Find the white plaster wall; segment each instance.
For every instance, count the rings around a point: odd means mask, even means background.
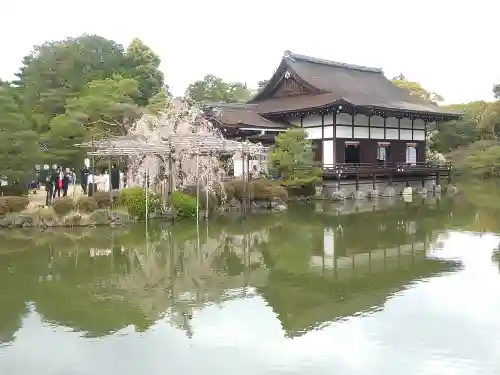
[[[382,128],[371,128],[370,131],[370,138],[373,139],[384,139],[384,129]]]
[[[321,139],[322,137],[322,129],[321,127],[319,127],[314,128],[308,128],[305,130],[307,134],[307,138],[310,139]]]
[[[333,134],[334,134],[333,130],[333,126],[325,126],[324,131],[324,138],[333,138]]]
[[[352,117],[350,114],[344,113],[338,113],[336,116],[336,124],[347,125],[352,125]]]
[[[322,152],[323,158],[323,165],[328,166],[330,166],[334,164],[334,141],[332,140],[325,140],[327,141],[323,141],[323,148]]]
[[[352,138],[352,126],[337,126],[336,129],[336,137],[339,138]]]
[[[425,139],[425,131],[423,130],[414,130],[413,133],[413,140],[424,141]]]
[[[369,129],[367,126],[366,128],[362,127],[354,127],[354,138],[362,138],[364,139],[369,138]]]
[[[304,128],[307,127],[322,126],[322,115],[311,115],[307,116],[304,116],[302,120],[302,125]]]

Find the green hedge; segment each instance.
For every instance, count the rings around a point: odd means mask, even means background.
[[[132,217],[136,217],[140,219],[144,219],[146,214],[146,193],[144,189],[140,187],[131,187],[129,188],[125,188],[120,191],[118,195],[118,203],[126,207],[128,212]],[[148,195],[148,203],[147,205],[149,213],[159,211],[161,208],[161,199],[157,194],[149,192]]]
[[[270,201],[274,199],[279,199],[286,202],[288,198],[287,190],[281,186],[279,182],[265,179],[254,179],[247,184],[241,180],[233,180],[224,183],[223,187],[214,188],[215,191],[209,194],[208,205],[208,210],[210,211],[219,206],[224,202],[228,202],[235,199],[241,202],[247,197],[252,201]],[[205,192],[201,189],[199,201],[201,210],[207,209],[207,201]],[[184,193],[192,197],[196,198],[197,186],[188,186],[183,189]]]
[[[171,196],[171,204],[174,209],[177,216],[182,217],[196,217],[197,205],[196,198],[189,194],[181,191],[174,191]]]
[[[70,197],[68,196],[56,199],[53,203],[53,208],[56,213],[57,214],[61,216],[66,215],[73,211],[74,211],[75,207],[76,206],[74,200]]]
[[[27,208],[29,204],[29,198],[25,196],[5,196],[0,198],[0,215],[4,215],[8,213],[13,213],[20,212]]]
[[[274,199],[280,199],[286,202],[288,198],[288,194],[286,190],[275,181],[264,179],[256,179],[247,184],[240,180],[229,181],[224,184],[227,200],[236,199],[242,202],[247,196],[253,201],[270,201]]]
[[[77,209],[82,213],[91,213],[98,209],[98,205],[96,201],[93,197],[83,196],[81,196],[78,200],[76,204]]]

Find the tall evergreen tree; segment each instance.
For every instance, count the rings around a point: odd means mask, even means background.
[[[34,164],[38,161],[39,153],[39,146],[37,133],[31,130],[30,124],[22,113],[15,99],[14,93],[10,88],[0,87],[0,174],[1,178],[5,178],[9,183],[16,182],[24,183],[33,177],[34,169]]]
[[[138,94],[135,98],[137,104],[144,107],[148,105],[149,100],[164,88],[164,75],[159,69],[161,61],[158,55],[157,55],[147,46],[140,40],[136,38],[131,42],[126,51],[127,67],[127,73],[126,77],[134,79],[139,83],[139,90]]]

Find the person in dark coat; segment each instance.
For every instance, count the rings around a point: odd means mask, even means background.
[[[111,190],[118,190],[120,186],[120,172],[115,163],[112,165],[111,174]]]
[[[88,175],[89,177],[90,172],[88,168],[85,165],[81,170],[81,176],[80,180],[81,186],[83,193],[83,195],[87,195]]]
[[[53,200],[56,196],[60,197],[61,190],[60,177],[60,172],[59,168],[54,168],[51,174],[51,182],[53,187],[53,191],[52,198]]]
[[[54,187],[52,179],[52,172],[48,170],[47,169],[45,176],[45,183],[46,197],[46,201],[45,205],[48,206],[50,205],[52,198]]]
[[[69,169],[65,171],[64,171],[62,179],[62,185],[63,197],[66,197],[67,195],[68,190],[70,181],[70,173]]]

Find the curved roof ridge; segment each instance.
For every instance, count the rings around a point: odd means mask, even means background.
[[[288,50],[284,52],[283,58],[293,60],[291,61],[300,60],[308,62],[319,64],[332,66],[342,68],[344,68],[366,72],[379,73],[383,74],[383,70],[381,68],[377,68],[358,65],[338,62],[330,60],[322,59],[300,54],[294,53]]]

